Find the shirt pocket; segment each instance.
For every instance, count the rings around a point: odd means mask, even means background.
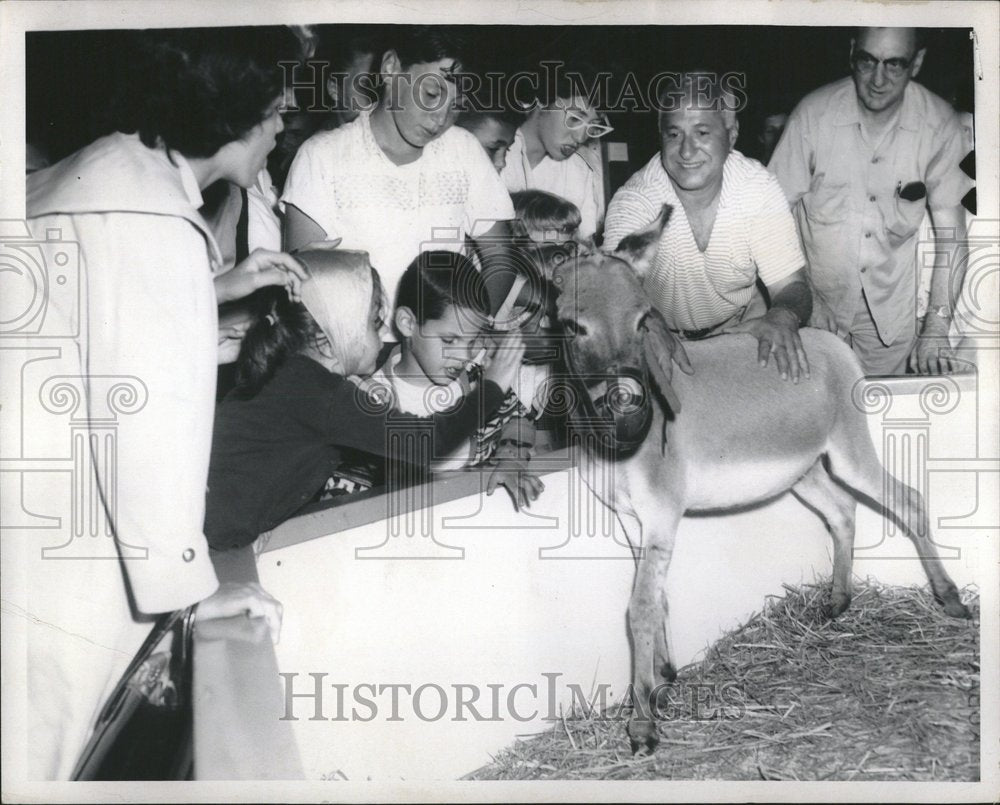
[[[893,216],[886,228],[890,244],[895,247],[908,240],[918,229],[924,217],[926,204],[926,199],[921,199],[914,201],[909,201],[896,196],[893,200],[893,206],[892,210]]]
[[[815,188],[806,199],[804,204],[806,215],[811,223],[819,225],[833,225],[842,223],[847,219],[849,211],[849,187],[845,184],[821,184]]]

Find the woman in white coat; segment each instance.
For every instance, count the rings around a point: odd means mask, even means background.
[[[262,285],[286,284],[295,294],[303,269],[288,255],[258,250],[231,271],[219,275],[220,251],[199,212],[202,190],[219,179],[247,187],[253,184],[282,127],[283,72],[278,62],[297,59],[297,40],[285,29],[222,29],[158,32],[143,44],[150,63],[137,68],[143,87],[138,132],[110,134],[28,180],[27,217],[33,237],[79,244],[80,304],[61,305],[53,294],[47,314],[73,337],[62,342],[47,371],[78,391],[80,402],[69,418],[42,397],[40,409],[25,405],[26,429],[42,429],[64,441],[83,428],[89,435],[89,458],[75,468],[72,479],[51,480],[53,496],[68,503],[65,522],[90,521],[89,533],[65,535],[48,546],[36,537],[27,564],[28,775],[34,779],[68,779],[91,730],[98,709],[148,632],[154,615],[199,603],[198,618],[244,614],[264,618],[276,638],[281,606],[257,585],[218,584],[202,531],[216,378],[217,304],[248,294]],[[69,512],[82,489],[90,494],[89,513]]]

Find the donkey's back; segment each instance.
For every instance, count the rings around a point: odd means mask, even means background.
[[[757,361],[757,340],[748,334],[726,335],[686,344],[686,350],[696,371],[691,377],[676,371],[671,380],[684,408],[666,427],[667,459],[656,461],[648,470],[670,472],[683,489],[683,508],[703,510],[741,506],[778,494],[790,488],[834,443],[842,439],[870,440],[866,418],[852,401],[852,392],[863,374],[850,348],[829,332],[806,328],[799,332],[810,363],[810,376],[797,384],[781,379],[772,361],[764,368]]]

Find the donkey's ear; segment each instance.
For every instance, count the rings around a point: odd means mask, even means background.
[[[577,252],[581,257],[590,255],[598,251],[598,247],[596,241],[596,233],[594,233],[585,238],[579,238],[576,240],[577,248]]]
[[[641,279],[645,278],[652,266],[655,258],[660,238],[672,214],[672,206],[664,204],[658,217],[647,226],[627,236],[621,240],[614,252],[614,256],[623,259],[631,265]]]

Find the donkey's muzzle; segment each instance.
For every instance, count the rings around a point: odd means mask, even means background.
[[[606,430],[611,436],[613,449],[619,453],[632,452],[643,442],[650,428],[652,420],[651,398],[647,388],[645,375],[640,369],[628,367],[617,370],[590,387],[594,412],[600,420],[607,424]]]

